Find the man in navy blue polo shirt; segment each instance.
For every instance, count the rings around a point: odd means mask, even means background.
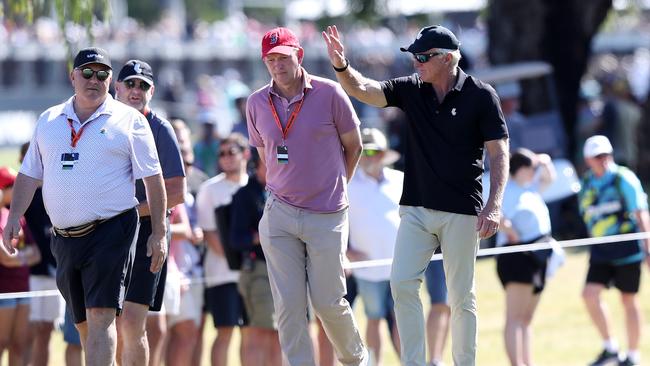
[[[430,26],[422,29],[412,44],[400,51],[412,53],[415,74],[380,82],[365,77],[350,67],[336,26],[329,26],[323,35],[337,78],[347,93],[365,103],[379,107],[393,106],[402,109],[407,115],[409,128],[403,192],[400,202],[400,221],[391,275],[391,288],[395,303],[396,318],[402,346],[402,365],[425,366],[425,338],[422,305],[418,293],[430,257],[439,246],[442,250],[444,271],[447,279],[448,299],[451,308],[452,352],[455,365],[475,365],[477,337],[476,302],[474,287],[474,268],[479,239],[493,236],[498,230],[503,192],[508,170],[508,133],[497,95],[492,87],[465,73],[458,66],[460,58],[460,42],[451,31],[441,26]],[[483,171],[482,156],[486,148],[490,158],[490,196],[483,206],[481,178]]]
[[[145,241],[152,229],[146,193],[142,181],[136,181],[136,197],[139,201],[138,210],[141,222],[131,282],[127,290],[123,315],[118,321],[118,334],[121,341],[118,347],[121,351],[124,364],[148,365],[150,355],[153,362],[161,356],[163,335],[165,328],[163,315],[153,315],[147,320],[148,310],[157,311],[161,309],[167,270],[166,262],[160,272],[150,271],[151,258]],[[120,70],[115,87],[117,99],[141,112],[147,119],[152,131],[161,166],[167,194],[167,209],[184,202],[185,176],[183,164],[175,134],[171,125],[168,121],[159,117],[148,107],[154,93],[153,71],[148,63],[138,60],[130,60]]]

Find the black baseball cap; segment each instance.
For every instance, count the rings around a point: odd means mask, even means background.
[[[106,66],[111,69],[112,69],[110,58],[107,51],[101,48],[97,47],[87,47],[89,48],[84,48],[79,51],[74,60],[74,69],[90,64],[101,64]]]
[[[118,75],[117,81],[122,82],[130,79],[137,78],[142,80],[152,85],[154,84],[153,77],[153,72],[151,66],[147,63],[140,60],[135,59],[127,61],[120,71]]]
[[[432,25],[434,26],[423,27],[419,32],[414,42],[406,48],[402,47],[400,49],[402,52],[419,53],[435,48],[454,50],[459,49],[460,43],[454,34],[448,29],[439,25]]]

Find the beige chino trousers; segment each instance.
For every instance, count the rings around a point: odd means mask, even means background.
[[[347,210],[333,213],[314,213],[285,204],[272,195],[268,198],[259,227],[260,239],[266,258],[274,305],[276,311],[281,348],[286,361],[292,366],[316,366],[309,329],[308,310],[308,298],[310,299],[315,313],[320,319],[342,365],[350,366],[367,365],[367,354],[349,304],[344,298],[346,291],[345,277],[342,265],[348,237],[348,217]]]
[[[443,263],[448,291],[448,299],[451,312],[452,353],[454,366],[475,366],[477,335],[476,297],[474,287],[474,269],[479,240],[476,228],[477,216],[456,214],[412,206],[400,206],[401,221],[398,231],[391,273],[391,289],[394,300],[397,325],[401,341],[401,357],[403,366],[425,366],[425,326],[422,303],[419,294],[425,270],[436,248],[440,245],[443,253]]]

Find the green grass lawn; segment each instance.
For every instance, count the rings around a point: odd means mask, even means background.
[[[560,366],[586,365],[600,350],[601,344],[595,329],[591,324],[580,297],[582,286],[586,272],[587,255],[583,252],[569,255],[567,262],[552,279],[548,282],[533,323],[534,345],[534,359],[537,365]],[[479,315],[478,366],[503,366],[508,364],[502,340],[502,331],[504,319],[504,303],[503,292],[495,272],[495,262],[491,259],[485,259],[478,262],[476,280]],[[625,347],[623,320],[619,298],[615,291],[607,291],[606,299],[615,321],[614,334]],[[50,365],[63,365],[64,344],[61,335],[58,331],[54,336],[51,346],[51,358]],[[648,295],[650,288],[647,266],[644,265],[641,294],[643,313],[646,317],[650,317],[650,303]],[[644,337],[641,351],[645,360],[650,360],[650,324],[646,319],[643,329]],[[387,346],[384,350],[384,365],[399,365],[398,360],[391,348]],[[235,337],[230,350],[230,365],[239,365],[238,348],[238,337]],[[207,351],[216,334],[209,320],[203,338]],[[357,303],[354,309],[361,327],[365,326],[362,305]],[[452,365],[448,343],[445,360],[448,365]],[[208,354],[204,352],[203,365],[209,365]]]

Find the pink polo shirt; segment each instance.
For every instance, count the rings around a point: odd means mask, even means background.
[[[273,81],[255,92],[247,100],[247,119],[250,145],[264,149],[267,171],[267,187],[279,200],[296,207],[315,212],[336,212],[348,207],[346,170],[342,144],[339,136],[359,127],[360,122],[347,95],[339,84],[331,80],[316,76],[308,75],[303,68],[305,97],[303,106],[287,136],[285,143],[288,149],[288,164],[278,164],[277,147],[282,145],[282,133],[276,123],[271,110],[268,99],[270,93],[281,123],[285,126],[291,113],[298,105],[304,93],[302,93],[289,100],[279,96],[273,89]]]

